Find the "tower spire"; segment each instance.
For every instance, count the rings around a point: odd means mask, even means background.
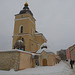
[[[26,4],[25,2],[24,6],[28,6],[27,0],[26,0]]]

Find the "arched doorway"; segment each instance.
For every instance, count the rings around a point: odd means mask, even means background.
[[[47,66],[47,59],[43,59],[43,66]]]

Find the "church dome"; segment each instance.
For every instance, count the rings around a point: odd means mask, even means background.
[[[28,13],[32,16],[33,16],[33,14],[29,8],[28,5],[27,1],[24,5],[23,11],[22,9],[19,14],[23,14]]]
[[[40,48],[36,53],[42,53],[43,51],[48,52],[46,53],[52,52],[50,48],[49,50],[47,43],[43,43]]]

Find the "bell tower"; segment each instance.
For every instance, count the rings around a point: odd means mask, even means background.
[[[23,49],[25,51],[26,50],[30,50],[28,46],[29,46],[29,39],[33,39],[33,37],[35,33],[35,18],[33,17],[33,13],[31,11],[28,6],[28,5],[27,1],[24,5],[24,7],[20,12],[19,14],[15,15],[15,20],[14,29],[13,42],[13,50],[15,48],[19,49]],[[21,45],[20,46],[20,44],[21,44]],[[24,49],[24,47],[25,47],[25,48]]]
[[[24,50],[22,51],[36,52],[38,50],[39,50],[41,44],[45,43],[47,41],[45,37],[44,37],[42,33],[37,32],[35,28],[35,21],[36,21],[34,17],[33,18],[33,14],[29,8],[29,6],[27,2],[24,4],[24,8],[18,13],[20,14],[16,14],[15,17],[14,31],[13,38],[13,43],[12,48],[15,49]]]
[[[28,5],[27,1],[24,5],[23,11],[22,9],[19,14],[15,15],[15,23],[14,30],[14,34],[32,34],[30,35],[35,34],[35,20],[33,16],[33,14],[30,10],[28,6]]]

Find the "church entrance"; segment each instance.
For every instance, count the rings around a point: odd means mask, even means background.
[[[47,59],[43,59],[43,66],[47,66]]]

